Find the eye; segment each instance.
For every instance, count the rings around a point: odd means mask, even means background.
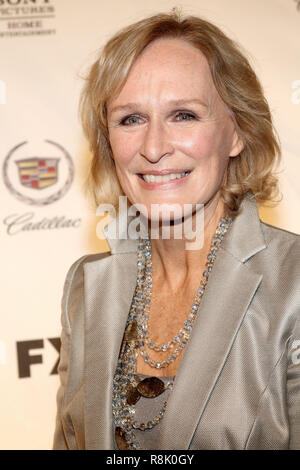
[[[175,116],[175,120],[180,121],[188,121],[197,119],[195,115],[193,113],[184,111],[178,111]]]
[[[138,115],[130,115],[125,117],[120,121],[120,125],[127,126],[135,125],[136,124],[140,123],[142,118]]]

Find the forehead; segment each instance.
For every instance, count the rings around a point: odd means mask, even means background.
[[[160,98],[179,98],[183,96],[187,99],[191,96],[195,97],[195,95],[208,98],[207,100],[217,95],[207,60],[203,53],[195,47],[182,39],[175,39],[165,38],[156,40],[148,45],[141,55],[137,58],[130,71],[123,87],[118,96],[111,100],[111,102],[118,103],[128,99],[140,100]]]
[[[144,66],[153,63],[153,59],[161,65],[167,65],[174,62],[187,66],[192,65],[196,59],[197,63],[208,64],[204,55],[201,51],[194,46],[183,39],[175,38],[159,38],[149,44],[140,55],[135,62],[133,69],[140,66]]]

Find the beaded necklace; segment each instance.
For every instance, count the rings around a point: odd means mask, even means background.
[[[166,385],[157,377],[149,377],[142,380],[136,372],[138,353],[142,356],[145,363],[156,369],[167,367],[177,358],[188,342],[204,291],[217,254],[218,249],[225,234],[232,223],[232,219],[226,216],[220,219],[216,232],[213,238],[200,285],[190,312],[181,329],[169,342],[161,345],[152,342],[149,337],[148,326],[148,319],[151,301],[152,287],[152,267],[151,244],[148,233],[146,238],[139,240],[137,256],[137,278],[135,291],[127,320],[123,341],[113,382],[112,408],[115,427],[115,438],[119,450],[141,449],[140,445],[136,438],[135,431],[137,429],[144,431],[152,428],[160,422],[164,415],[168,401],[164,402],[162,407],[157,415],[146,423],[138,423],[135,419],[135,405],[141,396],[148,398],[154,398],[167,389],[173,390],[174,379],[170,379]],[[158,362],[151,359],[145,350],[145,343],[152,350],[165,352],[175,347],[173,352],[163,361]]]

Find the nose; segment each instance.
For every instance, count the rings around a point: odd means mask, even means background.
[[[152,163],[156,163],[163,157],[167,155],[171,155],[173,152],[173,148],[170,137],[167,130],[164,125],[159,119],[155,120],[149,121],[144,133],[142,143],[141,142],[140,154],[145,158]]]

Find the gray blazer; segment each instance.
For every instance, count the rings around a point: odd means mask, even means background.
[[[262,223],[258,216],[256,203],[247,196],[243,201],[241,214],[237,216],[220,249],[198,312],[191,336],[180,365],[161,426],[160,449],[300,449],[300,236]],[[136,240],[108,240],[112,252],[85,256],[73,264],[67,275],[62,302],[62,328],[59,373],[61,384],[57,394],[57,417],[53,449],[113,449],[112,420],[112,382],[127,318],[136,283]]]

